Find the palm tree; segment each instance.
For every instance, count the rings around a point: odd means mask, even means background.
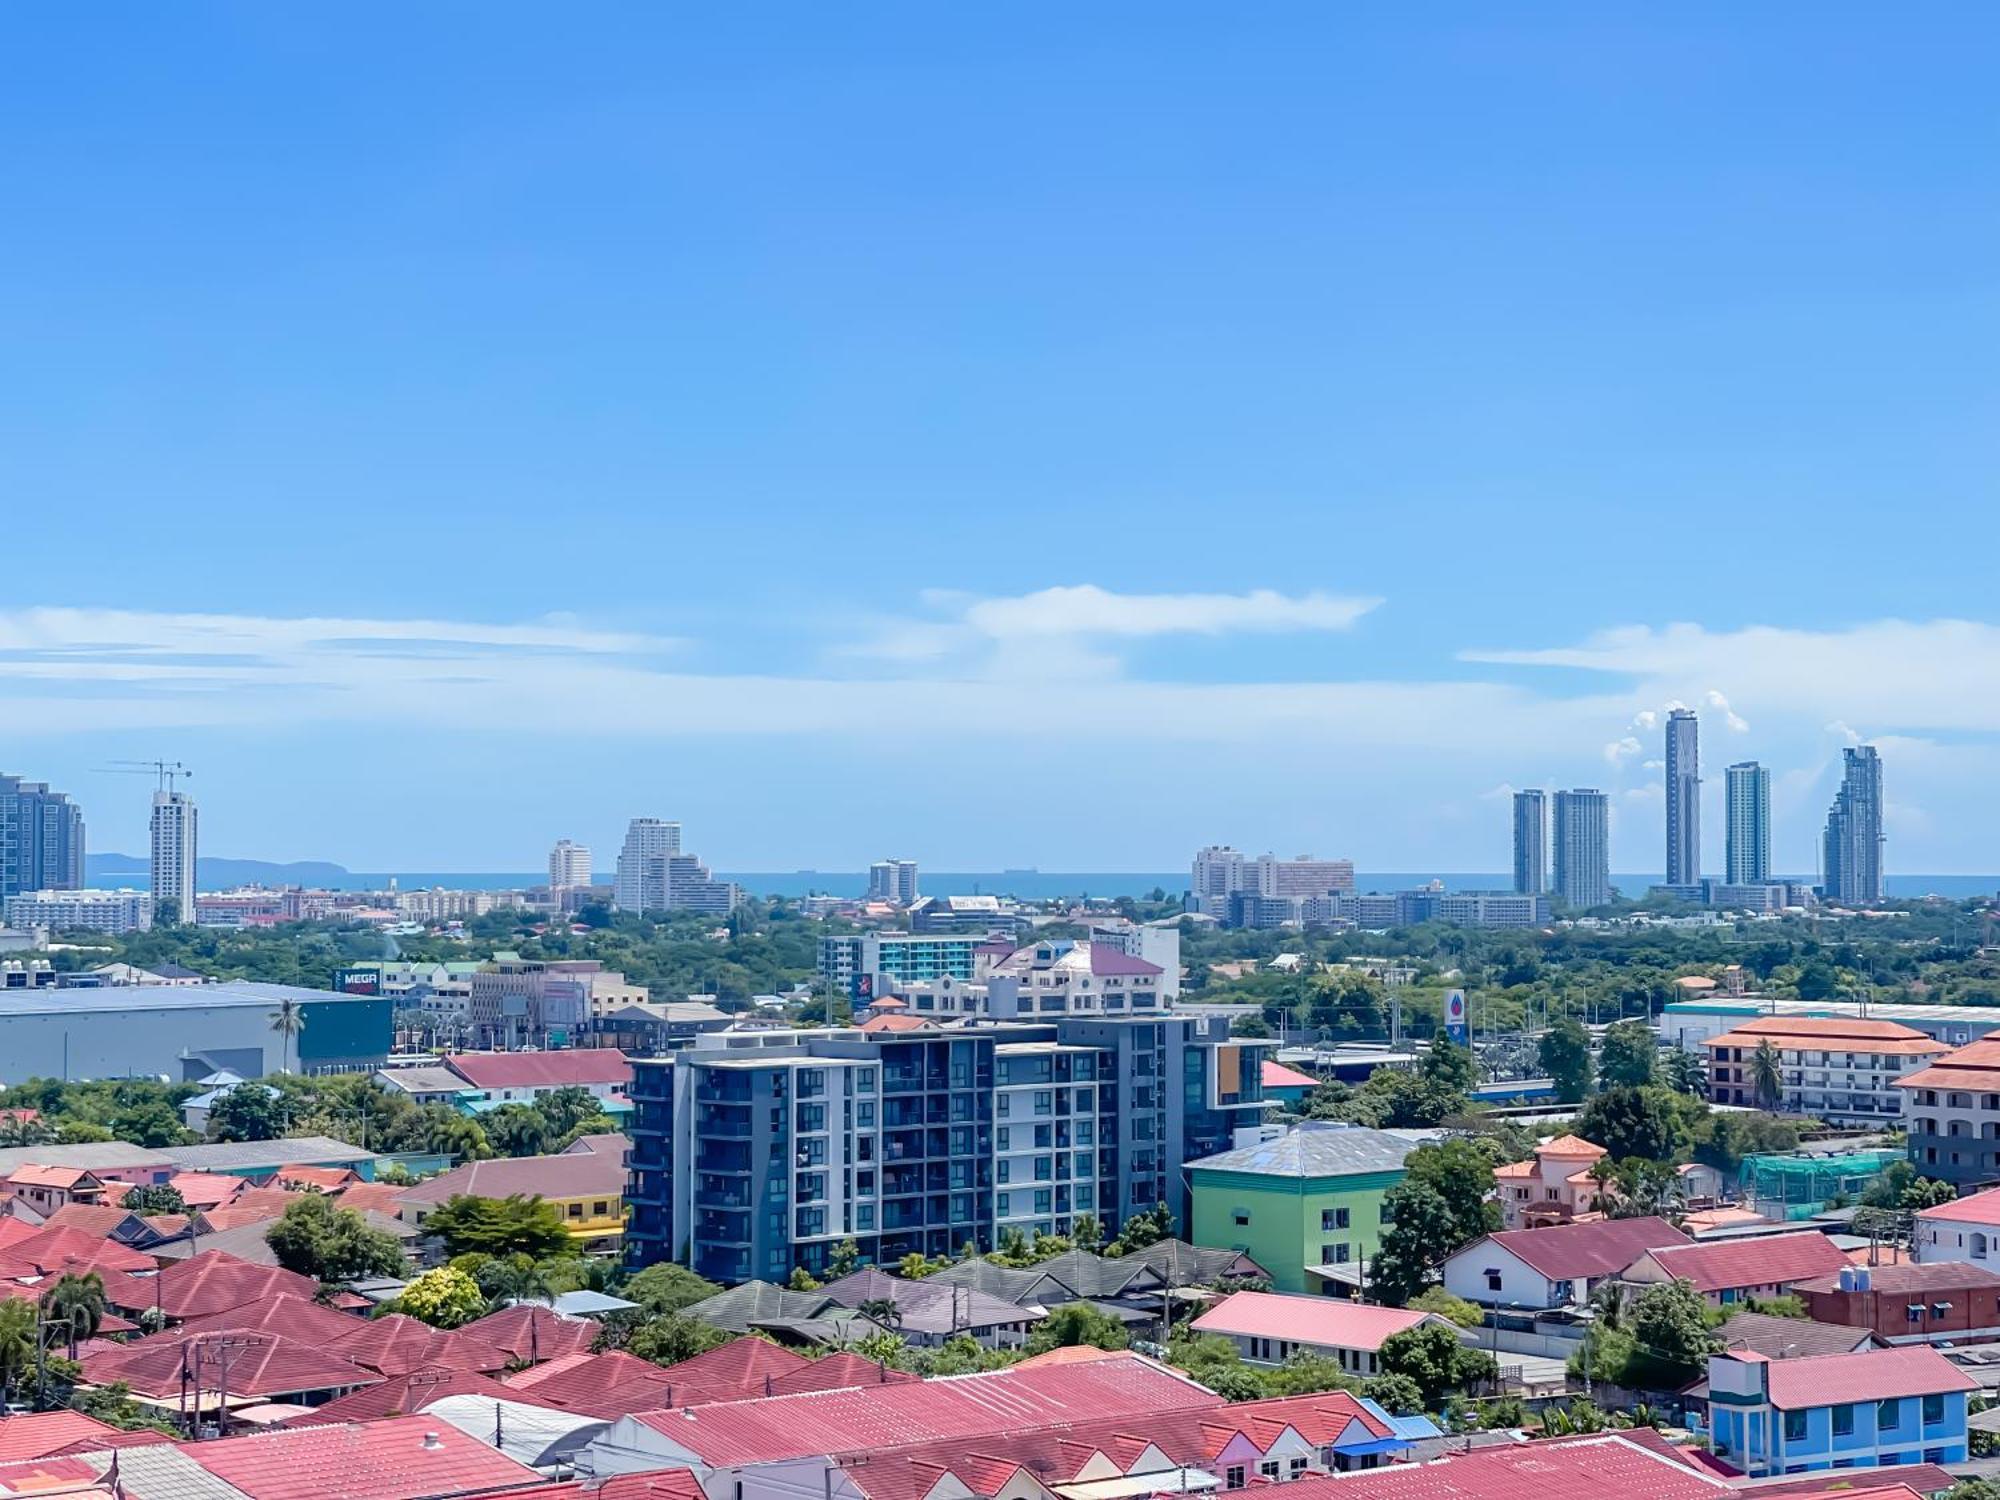
[[[1590,1294],[1590,1305],[1597,1310],[1597,1327],[1602,1328],[1624,1328],[1626,1314],[1632,1310],[1632,1289],[1621,1281],[1607,1279],[1598,1283],[1597,1289]]]
[[[305,1026],[305,1018],[301,1002],[286,997],[278,1002],[278,1009],[270,1014],[271,1029],[281,1036],[283,1052],[283,1071],[288,1073],[292,1071],[291,1063],[296,1051],[296,1041]]]
[[[0,1409],[4,1406],[17,1386],[35,1366],[38,1335],[38,1312],[34,1303],[26,1299],[0,1299]]]
[[[855,1309],[858,1314],[891,1331],[899,1330],[903,1321],[903,1315],[897,1302],[892,1297],[878,1297],[864,1300]]]
[[[108,1307],[105,1287],[98,1272],[90,1271],[82,1274],[64,1273],[41,1300],[42,1317],[49,1323],[66,1323],[69,1356],[74,1360],[78,1343],[94,1336],[100,1327]]]
[[[1768,1036],[1760,1041],[1751,1061],[1751,1078],[1755,1098],[1759,1106],[1768,1111],[1775,1110],[1782,1099],[1783,1085],[1780,1053]]]
[[[1676,1092],[1698,1096],[1706,1091],[1706,1077],[1703,1060],[1684,1048],[1678,1047],[1666,1053],[1663,1064],[1663,1081]]]

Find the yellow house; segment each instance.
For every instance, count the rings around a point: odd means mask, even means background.
[[[430,1211],[457,1195],[503,1199],[516,1194],[544,1199],[559,1212],[577,1248],[588,1253],[615,1254],[621,1250],[625,1219],[625,1137],[621,1135],[583,1136],[561,1155],[494,1159],[467,1163],[405,1190],[398,1198],[401,1218],[418,1226]]]

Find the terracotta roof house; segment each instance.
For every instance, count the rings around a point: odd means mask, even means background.
[[[1192,1332],[1229,1338],[1247,1362],[1280,1365],[1297,1352],[1317,1354],[1336,1361],[1343,1371],[1363,1377],[1378,1373],[1379,1348],[1387,1337],[1429,1323],[1444,1324],[1445,1320],[1426,1312],[1375,1306],[1333,1298],[1244,1291],[1232,1294],[1202,1313],[1191,1325]]]
[[[1654,1248],[1636,1256],[1624,1273],[1625,1279],[1643,1284],[1685,1279],[1712,1304],[1727,1305],[1753,1297],[1782,1296],[1797,1283],[1833,1273],[1850,1264],[1842,1251],[1825,1235],[1813,1230],[1792,1234]]]
[[[78,1444],[112,1436],[117,1430],[82,1413],[69,1410],[54,1411],[0,1418],[0,1463],[42,1458],[57,1454]]]
[[[1950,1051],[1948,1045],[1919,1030],[1893,1022],[1838,1018],[1769,1016],[1751,1020],[1706,1041],[1710,1098],[1717,1103],[1753,1107],[1762,1106],[1755,1079],[1754,1059],[1767,1042],[1777,1053],[1783,1087],[1773,1106],[1787,1112],[1805,1114],[1834,1123],[1867,1125],[1900,1119],[1904,1111],[1899,1083]]]
[[[1710,1500],[1735,1493],[1728,1480],[1702,1472],[1621,1434],[1603,1434],[1562,1444],[1527,1443],[1479,1448],[1420,1464],[1393,1465],[1364,1473],[1300,1480],[1284,1488],[1288,1500],[1606,1500],[1606,1496],[1650,1500]]]
[[[536,1471],[453,1427],[418,1414],[362,1424],[306,1427],[223,1441],[176,1445],[201,1467],[253,1500],[405,1500],[412,1496],[448,1496],[476,1490],[533,1485],[540,1477]]]
[[[274,1334],[227,1332],[195,1336],[146,1339],[119,1352],[92,1353],[81,1361],[85,1382],[96,1386],[123,1382],[137,1395],[155,1403],[176,1404],[186,1391],[190,1410],[212,1411],[222,1399],[225,1379],[228,1401],[298,1399],[310,1405],[380,1381],[381,1377],[329,1351]]]
[[[289,1296],[309,1300],[318,1292],[317,1282],[280,1268],[256,1265],[222,1251],[204,1251],[187,1259],[164,1265],[156,1276],[135,1281],[131,1290],[111,1296],[115,1305],[140,1311],[157,1306],[169,1319],[184,1320],[241,1307],[248,1303]]]
[[[598,1325],[587,1320],[565,1318],[541,1306],[516,1305],[465,1324],[459,1331],[500,1349],[512,1359],[537,1363],[563,1355],[588,1351],[600,1332]]]
[[[1505,1229],[1535,1227],[1593,1216],[1589,1206],[1599,1189],[1589,1170],[1607,1154],[1603,1148],[1573,1135],[1563,1135],[1539,1145],[1530,1159],[1501,1166],[1494,1173]]]
[[[517,1195],[542,1198],[557,1209],[574,1241],[587,1248],[615,1249],[623,1237],[626,1172],[621,1155],[605,1151],[573,1154],[471,1161],[403,1190],[399,1201],[404,1219],[418,1223],[431,1210],[459,1194],[499,1199]]]
[[[632,1066],[623,1053],[613,1048],[590,1048],[527,1053],[511,1052],[451,1054],[444,1059],[445,1064],[474,1088],[498,1097],[519,1097],[523,1100],[564,1087],[614,1088],[622,1092],[632,1081]]]
[[[1458,1250],[1444,1262],[1444,1286],[1452,1294],[1486,1306],[1549,1309],[1582,1303],[1599,1283],[1623,1274],[1636,1258],[1656,1248],[1692,1247],[1694,1242],[1664,1219],[1649,1216],[1629,1219],[1599,1219],[1492,1233]]]
[[[467,1370],[427,1367],[390,1378],[335,1399],[282,1423],[287,1428],[350,1422],[374,1422],[386,1417],[418,1413],[433,1401],[452,1395],[482,1396],[495,1400],[534,1403],[537,1399],[532,1393],[515,1390],[490,1376]]]
[[[339,1337],[328,1342],[328,1349],[383,1376],[399,1376],[421,1368],[457,1368],[486,1374],[506,1370],[512,1356],[477,1335],[463,1330],[441,1330],[399,1313],[368,1319],[345,1318],[350,1327]]]

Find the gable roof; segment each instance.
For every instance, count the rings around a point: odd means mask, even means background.
[[[1623,1271],[1646,1252],[1657,1247],[1692,1246],[1693,1242],[1684,1233],[1656,1215],[1635,1218],[1593,1220],[1528,1229],[1495,1232],[1455,1253],[1454,1258],[1476,1254],[1485,1243],[1495,1244],[1538,1273],[1554,1281],[1601,1278]]]
[[[621,1156],[608,1152],[587,1152],[578,1154],[485,1159],[466,1163],[403,1190],[399,1201],[407,1204],[434,1205],[460,1194],[491,1198],[505,1198],[516,1194],[554,1199],[599,1198],[622,1200],[627,1178]]]
[[[1260,1072],[1262,1084],[1265,1090],[1285,1088],[1318,1088],[1322,1080],[1267,1058],[1261,1062]]]
[[[728,1331],[747,1333],[755,1324],[774,1319],[819,1319],[830,1309],[842,1305],[822,1291],[797,1292],[760,1280],[750,1280],[682,1308],[683,1315]]]
[[[1265,1338],[1375,1352],[1387,1337],[1438,1319],[1424,1311],[1381,1307],[1318,1296],[1241,1291],[1224,1298],[1192,1322],[1193,1332]]]
[[[1184,1164],[1194,1171],[1228,1171],[1286,1177],[1334,1177],[1401,1170],[1414,1145],[1398,1136],[1360,1126],[1320,1121],[1303,1122],[1274,1140],[1209,1156]]]
[[[1848,1264],[1845,1254],[1823,1233],[1807,1231],[1801,1233],[1663,1247],[1649,1251],[1652,1262],[1672,1279],[1689,1279],[1697,1292],[1708,1293],[1729,1289],[1788,1284],[1833,1272]]]
[[[159,1400],[171,1400],[182,1390],[184,1373],[199,1361],[203,1370],[203,1394],[213,1398],[220,1373],[218,1353],[202,1353],[212,1338],[227,1338],[229,1395],[274,1398],[291,1394],[377,1383],[381,1377],[333,1353],[273,1333],[231,1333],[194,1338],[148,1339],[122,1349],[93,1352],[82,1360],[85,1377],[92,1385],[123,1381],[137,1393]]]
[[[233,1439],[176,1445],[201,1467],[255,1500],[395,1500],[414,1495],[448,1495],[477,1488],[534,1484],[540,1477],[535,1471],[445,1423],[414,1415],[355,1425],[319,1425]]]
[[[568,1353],[587,1352],[600,1331],[598,1325],[587,1320],[566,1318],[546,1308],[532,1305],[516,1305],[477,1319],[456,1331],[503,1350],[511,1359],[545,1361]]]
[[[1771,1404],[1783,1410],[1861,1401],[1976,1390],[1979,1384],[1934,1348],[1921,1345],[1767,1362],[1766,1379]]]
[[[205,1250],[187,1259],[166,1264],[155,1277],[134,1286],[138,1301],[121,1301],[116,1293],[112,1298],[120,1307],[158,1307],[171,1319],[186,1319],[239,1307],[251,1302],[288,1296],[310,1300],[318,1291],[317,1283],[308,1278],[276,1267],[260,1266],[220,1250]]]
[[[1301,1479],[1283,1486],[1289,1500],[1600,1500],[1606,1496],[1643,1496],[1647,1500],[1702,1500],[1731,1493],[1731,1486],[1719,1477],[1706,1474],[1619,1435],[1605,1434],[1560,1444],[1526,1443],[1482,1448],[1420,1464],[1395,1465],[1331,1478]]]
[[[368,1325],[352,1314],[337,1311],[306,1297],[282,1295],[255,1300],[184,1320],[178,1328],[156,1338],[182,1337],[211,1332],[236,1331],[266,1331],[307,1342],[317,1347],[331,1347]]]
[[[1269,1271],[1244,1251],[1193,1245],[1170,1237],[1117,1258],[1125,1264],[1142,1264],[1160,1276],[1168,1286],[1177,1287],[1209,1283],[1230,1277],[1269,1278]]]
[[[972,1287],[1016,1306],[1053,1301],[1074,1300],[1078,1295],[1076,1289],[1064,1286],[1041,1265],[1023,1268],[1003,1266],[978,1255],[955,1264],[926,1278],[932,1284]]]
[[[1872,1292],[1891,1295],[1942,1290],[1989,1291],[2000,1287],[2000,1275],[1987,1268],[1963,1262],[1944,1261],[1928,1263],[1905,1262],[1867,1267]],[[1828,1275],[1794,1283],[1794,1289],[1800,1292],[1840,1293],[1839,1272]]]
[[[69,1410],[55,1410],[47,1412],[0,1418],[0,1463],[47,1457],[81,1443],[113,1434],[115,1429],[82,1413]]]
[[[2000,1227],[2000,1188],[1993,1188],[1917,1211],[1917,1219]]]
[[[451,1395],[471,1395],[518,1403],[534,1403],[537,1399],[532,1393],[515,1390],[480,1372],[431,1366],[411,1371],[339,1397],[281,1423],[286,1428],[345,1422],[372,1422],[387,1417],[420,1412],[432,1402]]]
[[[511,1359],[507,1353],[476,1335],[460,1330],[440,1330],[407,1315],[391,1314],[366,1320],[346,1318],[349,1328],[327,1345],[340,1356],[385,1376],[403,1375],[417,1369],[442,1367],[484,1372],[504,1370]]]
[[[843,1306],[856,1309],[874,1299],[893,1301],[902,1317],[898,1326],[917,1333],[946,1335],[970,1329],[1024,1323],[1029,1317],[1020,1307],[972,1287],[896,1277],[871,1266],[824,1284],[820,1290]]]
[[[1743,1349],[1762,1354],[1771,1359],[1810,1357],[1855,1352],[1858,1348],[1874,1346],[1878,1341],[1868,1329],[1746,1311],[1733,1314],[1715,1330],[1724,1350]]]
[[[482,1089],[553,1089],[568,1086],[608,1085],[622,1087],[630,1084],[634,1072],[624,1053],[613,1048],[587,1048],[529,1053],[466,1053],[447,1055],[445,1064],[474,1087]]]
[[[1901,1056],[1931,1056],[1951,1051],[1948,1045],[1917,1029],[1890,1021],[1834,1018],[1772,1016],[1747,1021],[1705,1041],[1706,1048],[1739,1047],[1753,1048],[1767,1038],[1776,1046],[1805,1047]]]
[[[664,1368],[675,1382],[693,1385],[734,1386],[751,1395],[763,1389],[766,1381],[781,1379],[794,1374],[813,1363],[808,1357],[760,1338],[743,1337]]]

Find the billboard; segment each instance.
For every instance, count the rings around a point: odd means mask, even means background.
[[[588,1021],[590,987],[587,981],[548,979],[544,983],[541,1001],[541,1019],[544,1026],[551,1029],[582,1030]]]
[[[1443,1010],[1446,1035],[1451,1042],[1462,1046],[1468,1044],[1468,1025],[1465,993],[1463,989],[1451,989],[1445,995]]]
[[[374,968],[344,968],[334,971],[333,988],[339,992],[352,995],[375,996],[381,994],[381,980],[380,971]]]

